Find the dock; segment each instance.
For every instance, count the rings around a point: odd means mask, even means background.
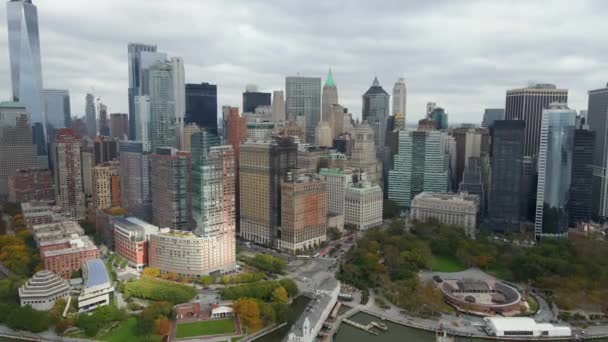
[[[380,334],[372,329],[375,328],[385,331],[388,331],[388,327],[384,324],[373,321],[366,325],[361,324],[348,319],[343,319],[343,322],[352,326],[360,329],[374,335],[378,335]]]

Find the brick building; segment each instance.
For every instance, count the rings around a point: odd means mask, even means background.
[[[34,201],[50,201],[54,200],[54,186],[52,173],[47,169],[26,169],[22,170],[19,170],[8,178],[8,194],[10,202],[19,203]]]

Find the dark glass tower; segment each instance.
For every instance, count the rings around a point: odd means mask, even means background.
[[[608,159],[605,152],[607,147],[608,139],[608,122],[606,119],[608,116],[608,83],[606,87],[589,91],[588,100],[588,104],[587,123],[591,131],[595,132],[594,161],[594,170],[595,168],[593,191],[593,213],[596,218],[601,219],[608,217],[608,179],[606,170],[608,169]]]
[[[515,120],[498,120],[494,122],[492,133],[491,180],[488,211],[488,228],[494,231],[505,232],[516,231],[520,230],[520,220],[522,216],[522,204],[523,196],[522,185],[525,125],[525,121]]]
[[[198,126],[208,128],[217,131],[218,127],[217,100],[217,86],[209,83],[203,83],[199,84],[186,84],[186,111],[185,122],[186,124],[193,123],[197,124]]]
[[[595,133],[587,129],[579,129],[575,130],[574,139],[574,149],[573,156],[569,208],[569,225],[572,226],[579,222],[590,222],[592,213],[593,173],[593,155],[595,139]]]
[[[254,91],[247,91],[243,93],[242,113],[254,113],[256,108],[262,106],[271,106],[271,93],[267,93]]]

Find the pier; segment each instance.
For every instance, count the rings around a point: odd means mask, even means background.
[[[376,328],[387,332],[388,328],[385,324],[373,321],[366,325],[361,324],[348,319],[343,319],[343,322],[352,326],[358,328],[376,336],[379,335],[378,332],[374,331],[373,328]]]

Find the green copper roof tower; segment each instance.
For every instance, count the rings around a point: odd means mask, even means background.
[[[336,87],[336,85],[334,81],[332,72],[330,67],[328,74],[326,78],[326,81],[324,86],[329,87]]]
[[[329,121],[331,114],[332,106],[338,104],[338,94],[336,85],[333,76],[331,69],[329,69],[326,79],[325,83],[322,90],[322,121]]]

